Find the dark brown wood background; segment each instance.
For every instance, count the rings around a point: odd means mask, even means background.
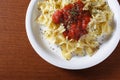
[[[105,60],[105,61],[98,65],[88,69],[75,71],[64,70],[53,66],[54,65],[49,64],[39,57],[33,49],[30,44],[27,37],[25,29],[25,16],[28,5],[30,1],[31,0],[0,0],[1,1],[0,4],[0,80],[120,80],[120,42],[118,46],[111,56]]]

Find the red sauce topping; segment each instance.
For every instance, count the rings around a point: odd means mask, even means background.
[[[58,10],[53,14],[52,19],[55,24],[61,24],[62,22],[63,26],[64,24],[65,30],[63,33],[63,34],[66,38],[67,36],[69,40],[71,39],[75,40],[79,40],[79,38],[83,35],[88,33],[86,27],[87,29],[87,26],[90,21],[91,16],[89,11],[87,10],[83,10],[84,4],[79,0],[73,4],[69,4],[67,5],[62,9]]]

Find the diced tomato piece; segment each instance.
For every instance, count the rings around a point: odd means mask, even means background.
[[[77,25],[80,29],[82,26],[82,21],[78,21],[77,24]]]
[[[60,24],[58,23],[62,22],[62,18],[63,14],[61,10],[58,10],[53,14],[52,19],[55,24]]]
[[[86,29],[89,22],[90,22],[90,16],[91,18],[90,13],[87,9],[87,11],[83,11],[82,14],[83,15],[82,18],[82,28],[85,29]]]
[[[63,17],[65,21],[67,20],[69,15],[68,14],[67,12],[64,12],[64,16]]]
[[[82,23],[82,28],[85,29],[86,29],[88,24],[90,20],[90,17],[87,16],[83,18]]]
[[[87,25],[85,20],[83,20],[82,23],[82,28],[83,30],[86,29]]]
[[[78,40],[79,38],[79,34],[80,30],[78,26],[77,28],[77,24],[71,24],[71,26],[69,30],[68,37],[68,39],[73,39]]]
[[[79,7],[79,10],[82,11],[82,10],[84,6],[84,5],[81,0],[79,0],[73,4],[78,6],[76,7]]]
[[[73,4],[69,4],[65,6],[63,10],[63,11],[67,11],[71,9],[73,6]]]
[[[82,16],[80,14],[78,17],[78,20],[81,20],[82,18]]]
[[[82,10],[82,14],[83,16],[87,16],[91,17],[90,12],[88,10],[84,10],[83,12]]]

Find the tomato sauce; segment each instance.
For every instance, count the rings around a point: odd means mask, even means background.
[[[88,33],[87,28],[87,26],[90,21],[91,16],[89,10],[83,10],[84,4],[79,0],[78,1],[72,4],[69,4],[67,5],[62,9],[55,11],[55,12],[52,17],[52,21],[56,24],[61,24],[61,22],[64,26],[65,30],[63,33],[64,37],[68,37],[69,41],[71,39],[75,40],[79,40],[80,37]]]

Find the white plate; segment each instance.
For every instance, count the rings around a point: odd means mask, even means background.
[[[26,15],[26,30],[28,37],[29,40],[32,46],[38,54],[39,55],[45,60],[50,63],[54,65],[55,66],[66,69],[70,69],[74,70],[79,69],[83,69],[91,67],[101,62],[107,58],[113,51],[116,47],[120,39],[120,9],[119,4],[117,0],[107,0],[109,5],[111,9],[114,13],[115,29],[114,33],[113,34],[113,35],[110,40],[100,47],[100,48],[97,52],[96,54],[91,57],[87,56],[83,57],[74,57],[69,61],[65,60],[62,56],[60,52],[60,50],[56,51],[56,52],[51,50],[47,45],[44,39],[41,39],[42,36],[40,32],[39,25],[35,22],[35,18],[38,16],[37,7],[37,2],[41,0],[31,0],[31,1],[28,8]]]

